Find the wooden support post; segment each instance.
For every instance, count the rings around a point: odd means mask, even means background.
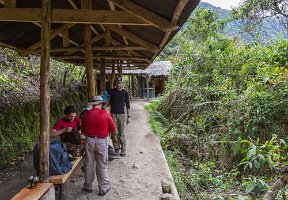
[[[132,89],[132,96],[134,96],[134,75],[131,75],[131,79]]]
[[[105,70],[105,59],[101,59],[100,74],[100,91],[99,91],[100,93],[104,91],[106,89],[106,85],[105,81],[106,77]]]
[[[110,88],[113,89],[114,87],[115,73],[115,66],[113,63],[112,67],[112,71],[110,83]]]
[[[148,102],[149,100],[149,78],[147,74],[146,77],[146,87],[147,97]]]
[[[95,97],[95,88],[96,90],[95,84],[96,80],[94,79],[93,68],[93,57],[92,52],[91,33],[91,25],[87,24],[85,25],[84,26],[84,37],[85,55],[85,62],[87,77],[88,91],[88,95],[89,101],[94,95]],[[91,9],[92,7],[92,1],[90,0],[82,0],[81,3],[81,8],[84,9]]]
[[[131,86],[131,75],[128,75],[128,85],[129,91],[128,91],[130,99],[130,101],[132,96],[131,91],[132,91]]]
[[[49,178],[49,157],[50,135],[50,92],[49,88],[50,70],[50,36],[51,4],[51,0],[42,0],[42,10],[41,43],[41,54],[40,77],[40,157],[39,162],[40,170],[39,168],[40,176],[40,180],[43,182],[48,182]]]
[[[123,69],[121,61],[119,60],[117,65],[118,77],[122,77],[123,74],[122,67]]]

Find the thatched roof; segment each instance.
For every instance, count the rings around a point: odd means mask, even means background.
[[[92,38],[92,44],[94,64],[96,68],[101,64],[100,60],[105,59],[107,67],[126,61],[132,63],[135,68],[145,68],[151,64],[155,58],[180,29],[198,4],[200,0],[102,0],[91,0],[92,3],[91,8],[81,8],[81,0],[59,0],[57,1],[52,1],[51,22],[51,57],[57,60],[84,66],[85,62],[84,41],[84,24],[91,24]],[[40,55],[41,27],[41,0],[18,0],[5,2],[0,0],[0,45],[14,49],[22,55],[33,54]],[[64,45],[64,39],[66,42],[65,47]]]
[[[168,76],[169,72],[169,71],[172,67],[172,63],[169,61],[156,61],[158,62],[154,62],[150,65],[144,70],[143,69],[133,70],[123,70],[123,75],[140,75],[157,76]],[[106,70],[106,74],[111,74],[112,72],[112,70]],[[117,74],[117,69],[116,72]]]

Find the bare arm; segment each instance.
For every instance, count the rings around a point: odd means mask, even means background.
[[[70,128],[64,128],[58,131],[54,129],[52,129],[52,131],[50,133],[50,137],[53,137],[51,138],[56,137],[64,133],[65,132],[71,132],[72,131],[72,127],[68,127]]]

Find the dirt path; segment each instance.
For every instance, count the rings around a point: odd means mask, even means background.
[[[93,192],[89,194],[82,191],[82,186],[84,182],[84,178],[83,173],[79,170],[77,171],[71,184],[71,199],[88,200],[94,199],[111,200],[158,200],[162,193],[161,190],[161,180],[167,180],[171,179],[171,175],[158,139],[152,132],[148,120],[149,117],[147,111],[144,110],[144,100],[134,99],[131,104],[131,114],[132,121],[128,126],[126,130],[127,148],[127,156],[113,161],[109,162],[109,176],[111,180],[112,188],[108,194],[103,197],[97,196],[98,192],[96,178],[93,185]],[[15,185],[15,180],[20,181],[20,176],[24,182],[27,176],[23,179],[24,171],[21,175],[19,174],[9,180],[5,181],[0,184],[0,199],[10,199],[2,196],[9,197],[5,194],[12,188],[18,192],[22,186],[19,189],[8,185]]]

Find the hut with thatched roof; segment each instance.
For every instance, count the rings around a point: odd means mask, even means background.
[[[131,96],[135,97],[148,98],[153,98],[163,94],[165,85],[168,79],[169,71],[171,69],[172,65],[170,61],[156,61],[158,62],[154,62],[145,69],[129,70],[130,69],[124,70],[122,71],[122,75],[123,75],[129,78],[125,79],[127,83],[126,86]],[[106,70],[106,74],[111,77],[112,71],[112,70]],[[106,84],[110,85],[109,83]]]

